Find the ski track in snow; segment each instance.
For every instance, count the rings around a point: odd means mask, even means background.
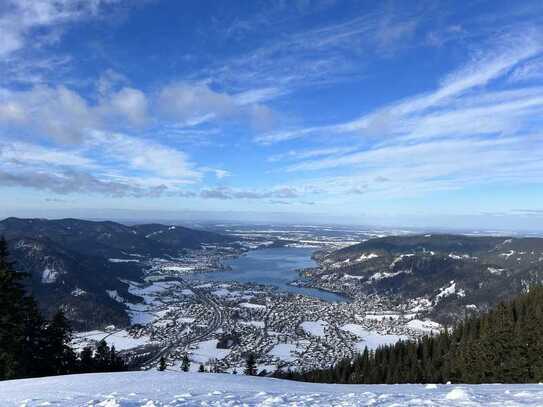
[[[208,406],[364,406],[368,405],[379,406],[539,406],[543,405],[543,385],[534,384],[524,385],[365,385],[342,385],[302,383],[283,380],[224,374],[190,373],[148,371],[136,372],[89,374],[6,381],[0,382],[0,405],[4,407],[17,406],[31,407],[48,405],[65,406],[123,407]]]

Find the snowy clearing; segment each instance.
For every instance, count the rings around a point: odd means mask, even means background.
[[[0,402],[3,407],[51,405],[64,406],[148,406],[237,406],[241,405],[252,406],[288,405],[305,406],[363,406],[367,405],[384,406],[426,405],[437,406],[543,406],[543,385],[405,385],[336,385],[303,383],[266,378],[248,377],[239,375],[166,372],[137,372],[90,374],[63,376],[0,382]]]
[[[194,271],[194,267],[188,266],[163,266],[162,269],[164,271],[170,271],[184,273],[190,272]]]
[[[256,309],[265,309],[266,307],[265,305],[250,303],[240,303],[239,306],[247,308]]]
[[[297,348],[297,344],[291,344],[281,343],[275,345],[268,353],[268,354],[276,357],[284,361],[292,361],[296,359],[292,354]]]
[[[355,335],[363,339],[363,341],[356,343],[356,348],[362,352],[366,346],[370,350],[374,350],[381,346],[386,345],[394,344],[400,340],[406,340],[409,338],[401,335],[385,334],[381,334],[377,332],[367,330],[362,326],[358,324],[344,324],[340,329],[350,332]]]
[[[125,259],[109,258],[108,261],[112,263],[131,263],[131,262],[135,263],[139,263],[141,261],[137,259]]]
[[[374,253],[371,253],[367,254],[363,253],[360,257],[356,259],[357,262],[361,262],[375,258],[379,257],[379,255]]]
[[[311,335],[320,337],[324,337],[325,335],[325,327],[328,326],[327,322],[320,320],[318,321],[305,321],[300,324],[300,325],[303,330]]]
[[[405,325],[408,327],[414,330],[415,330],[427,333],[437,333],[440,331],[441,327],[442,326],[438,323],[430,320],[419,320],[415,319],[415,320],[410,321]]]
[[[93,331],[83,332],[76,333],[72,342],[74,347],[79,350],[86,346],[91,345],[104,339],[109,346],[115,346],[117,351],[130,349],[152,343],[149,336],[142,336],[138,338],[131,336],[126,330],[122,330],[114,332],[108,332],[97,330]]]
[[[207,363],[211,359],[221,359],[227,356],[231,351],[230,349],[221,349],[217,348],[218,340],[213,339],[211,340],[203,341],[198,343],[196,350],[192,351],[192,355],[191,360],[197,363]]]

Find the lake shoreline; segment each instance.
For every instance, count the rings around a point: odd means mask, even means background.
[[[234,281],[240,283],[252,283],[262,285],[272,286],[283,292],[298,294],[320,299],[330,303],[341,303],[350,302],[349,298],[339,293],[303,285],[291,284],[300,281],[300,272],[305,269],[319,266],[312,257],[316,248],[274,247],[272,248],[260,248],[242,253],[238,256],[225,259],[224,264],[228,270],[196,273],[190,279],[202,281]]]

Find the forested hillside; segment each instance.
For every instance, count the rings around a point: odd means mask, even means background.
[[[543,283],[543,238],[521,238],[486,236],[442,235],[427,234],[408,236],[391,236],[369,240],[319,257],[320,267],[306,273],[316,287],[344,293],[355,298],[363,298],[369,295],[374,295],[395,299],[400,303],[417,305],[417,313],[438,322],[450,325],[462,319],[466,313],[475,314],[487,311],[501,301],[510,299],[521,293],[529,286]]]
[[[1,237],[0,242],[0,380],[77,373],[124,370],[124,362],[116,353],[114,348],[109,348],[103,340],[95,350],[86,347],[79,355],[70,346],[71,338],[71,328],[60,308],[49,321],[42,316],[33,297],[24,288],[23,281],[26,275],[16,271],[14,263],[10,259],[6,241]]]
[[[451,330],[446,330],[435,336],[426,336],[417,341],[401,341],[394,345],[385,346],[370,352],[366,350],[354,360],[342,360],[334,368],[304,372],[283,372],[278,376],[298,380],[319,382],[372,384],[379,383],[444,383],[449,381],[459,383],[522,383],[543,381],[543,287],[530,287],[529,292],[507,303],[500,303],[494,310],[479,317],[468,318]]]
[[[140,299],[129,293],[126,280],[138,281],[142,276],[142,259],[158,257],[166,258],[182,255],[185,250],[200,248],[202,244],[212,244],[229,241],[230,237],[211,232],[194,230],[182,227],[156,224],[129,226],[113,222],[98,222],[75,219],[65,219],[55,220],[8,218],[0,222],[0,235],[6,238],[13,257],[17,262],[17,271],[28,273],[29,279],[25,282],[31,290],[45,316],[51,317],[60,306],[64,307],[67,317],[76,328],[86,330],[106,324],[125,326],[130,322],[124,307],[107,293],[114,292],[126,299],[137,303]]]

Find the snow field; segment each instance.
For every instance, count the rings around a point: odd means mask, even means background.
[[[543,406],[543,385],[391,385],[341,385],[302,383],[275,379],[226,374],[190,373],[148,371],[142,372],[109,373],[62,376],[0,382],[0,404],[4,407],[25,406],[29,407],[49,405],[64,406],[124,407],[209,406],[350,406],[417,406],[421,405],[442,406]]]

